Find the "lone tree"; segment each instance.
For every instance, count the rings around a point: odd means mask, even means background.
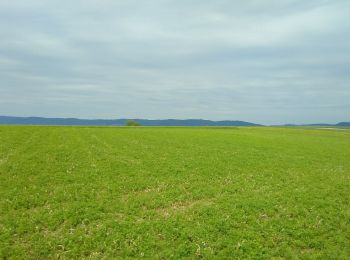
[[[127,119],[126,126],[140,126],[140,123],[134,120],[129,119],[128,121]]]

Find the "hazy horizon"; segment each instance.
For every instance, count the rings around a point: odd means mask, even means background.
[[[280,124],[336,123],[350,120],[350,2],[342,0],[312,0],[308,1],[294,0],[279,1],[273,0],[241,2],[224,0],[216,1],[151,0],[146,2],[132,1],[77,1],[73,2],[27,0],[19,2],[0,1],[0,114],[4,116],[97,119],[135,118],[150,119],[182,119],[237,120],[269,125]]]

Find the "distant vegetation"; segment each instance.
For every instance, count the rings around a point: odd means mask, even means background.
[[[134,120],[127,120],[126,125],[127,126],[140,126],[140,123]]]
[[[35,125],[80,125],[103,126],[123,126],[127,124],[127,119],[87,119],[65,118],[52,118],[30,117],[14,117],[0,116],[0,124],[12,124]],[[248,122],[240,121],[216,121],[197,119],[178,120],[178,119],[151,120],[146,119],[138,119],[135,120],[143,126],[258,126],[258,124]]]
[[[0,126],[0,259],[109,259],[113,258],[180,259],[186,258],[231,259],[349,259],[350,255],[350,132],[289,128],[224,128],[220,127],[204,128],[128,128]]]
[[[31,117],[16,117],[0,116],[0,124],[5,124],[12,125],[10,124],[27,125],[68,125],[85,126],[83,125],[92,126],[125,126],[127,122],[127,119],[88,119],[66,118],[53,118]],[[263,126],[261,125],[244,121],[237,121],[229,120],[219,121],[215,121],[200,119],[163,119],[159,120],[141,119],[134,119],[143,126]],[[336,124],[305,124],[300,126],[310,126],[314,125],[319,126],[350,126],[350,122],[343,122]],[[298,126],[296,125],[287,124],[283,126]]]

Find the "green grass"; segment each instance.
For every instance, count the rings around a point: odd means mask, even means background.
[[[114,258],[118,257],[129,258],[238,258],[317,258],[350,259],[350,132],[284,128],[158,128],[38,127],[0,126],[0,258]]]

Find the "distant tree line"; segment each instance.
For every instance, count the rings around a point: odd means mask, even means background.
[[[127,119],[126,126],[138,126],[142,125],[138,122],[134,120],[129,119],[128,121]]]

